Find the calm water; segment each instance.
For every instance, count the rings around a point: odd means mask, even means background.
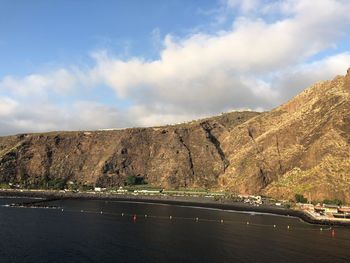
[[[60,263],[71,262],[232,262],[350,262],[350,229],[336,228],[334,238],[329,230],[320,231],[320,226],[311,226],[294,218],[255,214],[255,215],[222,211],[174,206],[116,202],[66,200],[49,203],[58,205],[64,209],[41,209],[0,207],[0,263],[15,262],[56,262]],[[0,198],[0,205],[23,201],[23,199]],[[138,214],[135,222],[132,214]],[[194,220],[198,217],[199,221]]]

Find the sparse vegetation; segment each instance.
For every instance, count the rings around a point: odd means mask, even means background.
[[[290,209],[291,208],[291,204],[287,203],[283,205],[285,208]]]
[[[330,200],[331,199],[325,199],[323,202],[324,204],[337,205],[339,206],[342,205],[342,201],[338,199],[334,199]]]
[[[91,185],[83,184],[84,185],[79,185],[78,187],[79,191],[89,191],[94,189],[95,188]]]
[[[144,177],[132,175],[131,175],[126,178],[126,185],[132,186],[135,185],[139,185],[146,184],[145,179],[144,181]]]
[[[307,203],[308,199],[307,201],[307,197],[306,199],[302,194],[295,194],[295,201],[298,203]]]
[[[7,189],[11,188],[10,185],[9,185],[5,183],[0,183],[0,189]]]

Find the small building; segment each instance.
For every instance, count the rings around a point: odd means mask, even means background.
[[[327,214],[331,214],[338,213],[338,210],[339,206],[337,205],[324,204],[323,206],[325,210],[326,215]]]
[[[123,187],[119,187],[119,189],[115,192],[120,193],[126,193],[129,191],[127,189],[123,189]]]
[[[135,190],[134,193],[148,194],[152,195],[153,194],[159,194],[163,191],[161,190]]]
[[[315,208],[313,204],[307,204],[302,203],[298,204],[302,210],[306,210],[312,212],[316,211],[315,210]]]
[[[338,208],[338,213],[343,214],[350,214],[350,207],[346,207],[342,206],[343,207]]]
[[[321,214],[319,215],[324,215],[325,213],[325,208],[321,206],[315,206],[314,209],[315,212]]]
[[[262,204],[262,197],[258,195],[259,196],[253,196],[253,199],[255,199],[255,203],[260,204]]]
[[[238,195],[239,198],[244,199],[248,199],[249,197],[249,195],[245,195],[242,194]]]

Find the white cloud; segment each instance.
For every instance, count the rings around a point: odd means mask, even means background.
[[[0,117],[5,116],[12,114],[18,105],[18,103],[12,99],[7,97],[0,97]]]
[[[59,94],[66,93],[76,85],[77,80],[73,73],[65,69],[60,69],[55,71],[44,74],[32,74],[27,76],[23,78],[16,78],[12,76],[7,76],[0,81],[0,91],[5,90],[19,96],[43,95],[49,92],[54,92]]]
[[[258,10],[261,4],[261,0],[227,0],[226,4],[228,8],[237,8],[241,11],[245,13],[255,10]]]
[[[316,82],[324,80],[332,79],[337,75],[345,75],[347,70],[350,66],[350,52],[346,52],[326,57],[322,59],[312,62],[308,63],[304,63],[296,66],[291,69],[282,70],[275,75],[273,83],[271,83],[272,89],[279,90],[281,101],[286,101],[299,93],[304,89]]]
[[[98,103],[91,101],[79,101],[74,103],[73,107],[74,115],[70,118],[74,123],[74,129],[88,129],[92,130],[102,128],[113,128],[120,127],[124,128],[132,125],[128,118],[129,116],[122,110],[116,107],[108,106]]]
[[[350,5],[340,1],[322,0],[317,2],[303,1],[288,1],[280,2],[279,10],[284,14],[288,12],[288,17],[272,22],[265,21],[263,16],[259,18],[241,17],[236,19],[231,29],[213,34],[198,33],[182,39],[176,39],[168,34],[164,41],[164,48],[161,52],[160,59],[148,61],[142,58],[133,58],[129,60],[115,59],[105,53],[97,56],[97,66],[90,72],[93,76],[116,90],[118,95],[127,98],[132,98],[142,103],[149,104],[159,103],[169,107],[174,106],[198,113],[205,111],[216,112],[226,108],[224,106],[239,107],[259,107],[268,108],[278,103],[278,91],[270,89],[268,84],[259,79],[266,75],[284,68],[288,68],[298,65],[314,55],[328,48],[334,47],[341,35],[345,33],[349,22]],[[247,0],[246,5],[251,2]]]
[[[25,104],[21,104],[12,100],[0,98],[0,132],[2,135],[19,133],[51,131],[56,130],[95,130],[101,128],[130,127],[133,124],[128,120],[129,115],[116,107],[107,106],[91,101],[77,101],[70,105],[64,107],[50,103],[43,103],[35,105],[29,103]]]

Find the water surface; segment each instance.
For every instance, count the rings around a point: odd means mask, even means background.
[[[2,263],[13,262],[56,262],[60,263],[71,262],[231,262],[349,262],[350,254],[350,228],[336,228],[334,237],[332,231],[305,223],[296,218],[246,213],[241,213],[158,204],[148,204],[112,201],[63,200],[48,203],[60,207],[60,209],[13,208],[0,206],[0,258]],[[0,198],[0,205],[25,201],[23,199]]]

